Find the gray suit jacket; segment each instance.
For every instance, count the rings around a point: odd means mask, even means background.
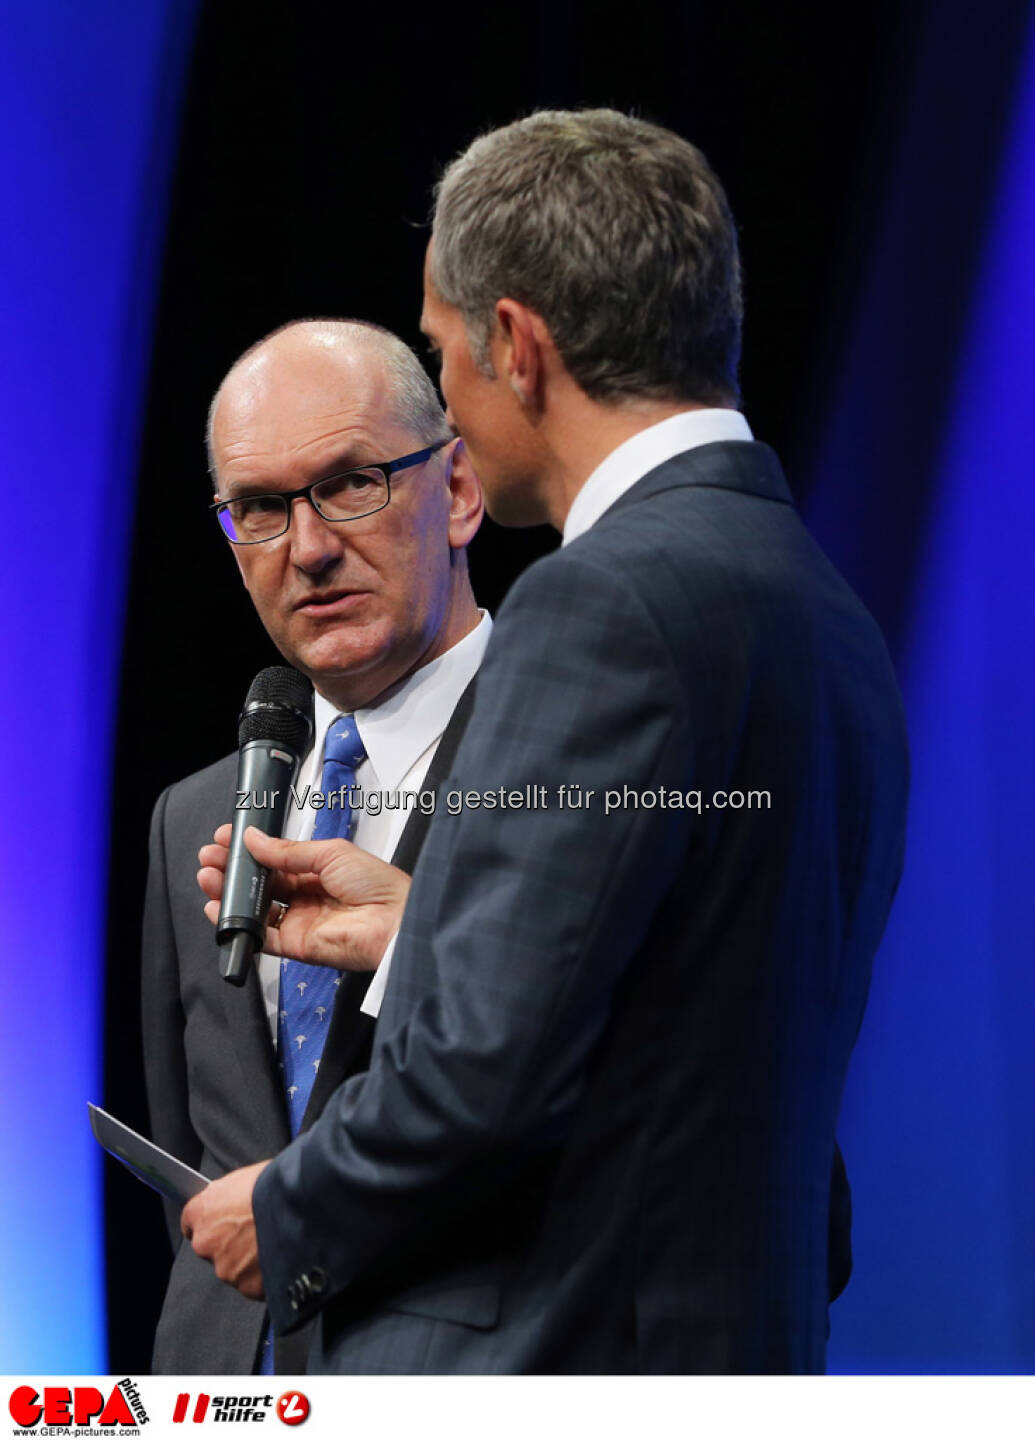
[[[203,914],[196,878],[198,850],[233,813],[238,758],[235,754],[165,790],[156,806],[152,822],[149,878],[144,920],[142,1004],[146,1078],[153,1136],[158,1143],[211,1178],[276,1154],[291,1141],[288,1116],[256,972],[240,990],[219,978],[214,930]],[[154,1373],[252,1373],[266,1311],[218,1280],[210,1264],[180,1242],[179,1208],[170,1206],[166,1215],[176,1254],[156,1334],[153,1364]],[[375,1022],[359,1011],[370,977],[353,973],[340,984],[320,1069],[302,1127],[309,1127],[339,1083],[367,1066]],[[471,708],[473,686],[459,700],[423,786],[432,789],[447,775]],[[409,818],[392,860],[403,869],[412,870],[430,820],[417,809]],[[276,1342],[277,1373],[304,1372],[311,1335],[306,1329]]]
[[[908,774],[903,715],[891,665],[874,622],[802,528],[774,454],[764,445],[734,441],[695,449],[646,475],[583,536],[525,572],[501,608],[449,787],[475,793],[545,786],[549,809],[473,807],[436,815],[417,869],[367,1072],[341,1086],[316,1123],[260,1176],[254,1200],[267,1298],[278,1333],[321,1315],[311,1367],[329,1371],[808,1372],[824,1368],[831,1161],[843,1081],[902,860]],[[559,786],[594,791],[589,809],[560,808]],[[729,801],[764,791],[770,804]]]

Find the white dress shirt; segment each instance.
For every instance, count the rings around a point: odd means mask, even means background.
[[[642,430],[618,446],[593,471],[575,497],[564,525],[561,545],[566,545],[589,529],[624,493],[653,469],[687,450],[719,441],[751,441],[754,437],[742,412],[726,408],[706,408],[681,412]]]
[[[493,625],[488,614],[483,611],[481,621],[458,643],[387,692],[374,705],[355,710],[354,717],[367,757],[356,770],[356,782],[367,796],[374,792],[392,797],[419,792],[444,731],[459,700],[481,664]],[[383,805],[378,814],[359,807],[353,841],[368,852],[390,861],[415,804],[400,800],[396,809]],[[340,712],[317,692],[314,707],[314,746],[301,764],[295,790],[301,798],[309,786],[320,791],[326,734]],[[263,953],[258,960],[260,982],[274,1046],[277,1042],[280,969],[279,957]],[[307,803],[300,806],[291,801],[283,835],[290,840],[310,840],[317,811]],[[388,969],[383,960],[363,1007],[366,1012],[377,1015]]]

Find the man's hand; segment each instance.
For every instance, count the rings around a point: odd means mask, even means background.
[[[212,1262],[217,1276],[247,1297],[259,1300],[264,1298],[252,1201],[252,1196],[257,1177],[270,1161],[264,1161],[231,1172],[222,1178],[215,1180],[185,1206],[181,1216],[181,1231],[198,1255]]]
[[[392,936],[398,931],[410,884],[410,876],[345,840],[294,842],[269,837],[253,826],[245,831],[246,847],[259,862],[274,871],[273,895],[288,905],[278,928],[268,927],[263,948],[270,953],[347,970],[375,971]],[[199,850],[198,884],[209,900],[203,909],[213,925],[217,922],[232,829],[228,823],[215,832],[214,843]]]

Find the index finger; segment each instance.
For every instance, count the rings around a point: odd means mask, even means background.
[[[256,827],[248,826],[244,834],[246,849],[262,864],[292,875],[318,875],[332,860],[354,848],[349,841],[342,839],[311,841],[290,841],[268,835]]]

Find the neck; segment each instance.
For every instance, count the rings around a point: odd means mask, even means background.
[[[621,444],[649,427],[675,415],[713,407],[688,401],[634,400],[611,405],[592,400],[576,387],[564,395],[542,436],[549,455],[544,470],[542,491],[548,513],[545,517],[554,528],[561,532],[575,498],[595,469]]]

